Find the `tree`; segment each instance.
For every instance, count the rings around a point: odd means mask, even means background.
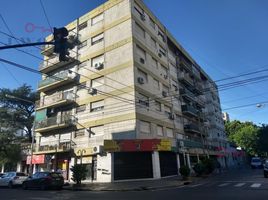
[[[268,125],[262,125],[262,127],[260,127],[259,132],[258,147],[259,151],[267,157],[268,151]]]
[[[31,141],[32,135],[32,131],[34,116],[33,117],[34,109],[34,103],[38,98],[38,94],[35,92],[33,92],[31,87],[25,84],[20,87],[16,89],[10,90],[12,89],[2,88],[0,90],[0,115],[1,119],[0,122],[1,127],[11,128],[9,127],[11,127],[17,130],[21,129],[25,131],[29,141]],[[12,98],[12,97],[16,97],[17,98]]]
[[[248,154],[253,155],[257,154],[259,153],[258,144],[259,131],[259,127],[254,124],[251,122],[241,122],[237,120],[234,121],[225,123],[225,127],[228,137],[229,141],[233,142],[237,145],[243,148]]]
[[[86,166],[81,164],[75,164],[75,165],[71,167],[71,171],[73,172],[72,179],[75,183],[76,182],[77,185],[81,185],[81,181],[86,179],[86,175],[87,171]]]

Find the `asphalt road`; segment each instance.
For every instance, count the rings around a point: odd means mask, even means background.
[[[161,200],[169,198],[185,199],[189,200],[204,199],[208,200],[211,199],[224,200],[228,199],[233,200],[247,200],[266,199],[268,196],[268,179],[263,178],[262,170],[241,169],[239,170],[233,171],[209,178],[193,184],[170,189],[163,189],[151,191],[115,192],[99,192],[77,191],[50,191],[28,190],[25,191],[19,188],[15,189],[0,188],[0,200],[62,200],[77,199],[81,200],[86,199],[107,200],[105,199],[127,200],[146,199]]]

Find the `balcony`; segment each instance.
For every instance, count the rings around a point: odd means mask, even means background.
[[[195,93],[197,93],[199,95],[203,94],[204,90],[202,84],[198,83],[195,83],[195,85],[194,89]]]
[[[188,125],[184,125],[184,131],[192,133],[200,133],[200,130],[198,126],[194,124],[186,124]]]
[[[195,101],[196,97],[196,95],[186,88],[183,88],[179,90],[181,95],[183,96],[181,97],[184,97],[191,101]]]
[[[199,106],[204,107],[205,105],[205,99],[202,97],[200,96],[196,98],[196,102],[197,102]]]
[[[189,105],[182,105],[182,113],[188,116],[192,116],[197,117],[198,113],[198,111],[193,107]]]
[[[42,61],[39,66],[39,71],[43,73],[47,73],[61,67],[72,63],[78,60],[75,59],[75,55],[71,55],[68,60],[69,61],[61,61],[59,60],[59,56],[55,54],[54,56],[49,59]],[[73,54],[75,53],[70,53]]]
[[[50,144],[42,144],[38,146],[35,146],[33,153],[34,154],[41,154],[48,153],[63,152],[67,152],[71,150],[71,143],[70,139],[69,141],[65,140],[67,141],[59,141],[58,143],[58,141],[54,144],[48,143]]]
[[[189,139],[181,139],[179,140],[178,141],[178,146],[181,148],[185,147],[188,148],[203,148],[203,145],[201,141],[197,141]]]
[[[183,72],[179,72],[178,75],[178,80],[182,82],[187,84],[188,85],[193,86],[194,84],[193,80],[190,76],[189,74]]]
[[[180,60],[180,66],[187,70],[191,72],[192,70],[192,64],[190,62],[186,61],[187,60],[181,57]]]
[[[68,113],[58,113],[58,115],[54,117],[49,117],[44,120],[40,121],[35,123],[35,131],[40,133],[47,132],[53,130],[55,130],[69,127],[74,125],[75,124],[75,120],[74,116],[73,116]]]
[[[75,97],[74,93],[69,91],[67,92],[60,91],[62,92],[58,92],[52,95],[48,96],[41,97],[41,100],[37,101],[36,104],[36,110],[39,110],[50,107],[51,108],[57,107],[70,104],[74,102],[75,98]]]
[[[53,54],[54,50],[54,45],[44,45],[41,49],[41,54],[46,55],[44,56],[49,56]]]
[[[72,73],[67,72],[69,71],[64,71],[60,73],[53,76],[54,77],[49,77],[45,79],[40,81],[38,85],[38,91],[40,92],[44,92],[61,86],[72,82],[76,81],[77,75],[78,74]]]

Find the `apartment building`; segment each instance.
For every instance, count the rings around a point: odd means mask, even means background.
[[[67,180],[71,179],[70,167],[76,163],[85,165],[88,169],[87,181],[102,182],[109,182],[119,180],[150,178],[159,178],[178,174],[178,170],[181,165],[191,166],[204,156],[211,156],[221,159],[225,156],[220,147],[225,145],[225,136],[217,87],[211,79],[181,46],[145,5],[141,0],[110,0],[65,26],[71,35],[79,37],[80,44],[70,51],[69,60],[64,62],[60,62],[57,55],[53,54],[53,46],[46,46],[42,52],[44,59],[39,68],[44,75],[39,83],[40,101],[36,103],[35,132],[36,143],[33,154],[35,170],[61,170]],[[53,36],[49,36],[46,40],[51,40]]]

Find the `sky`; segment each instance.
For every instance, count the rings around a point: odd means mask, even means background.
[[[268,69],[268,28],[267,24],[268,18],[268,1],[263,0],[165,0],[143,0],[149,8],[187,51],[213,80],[218,80],[249,72],[253,72],[262,69]],[[44,14],[39,0],[1,0],[0,13],[14,35],[19,38],[27,42],[33,42],[42,41],[49,33],[49,26]],[[254,105],[237,109],[225,110],[229,113],[232,120],[237,119],[243,121],[252,121],[257,124],[268,123],[268,104],[263,104],[257,107],[255,103],[268,101],[268,80],[264,79],[257,83],[242,86],[226,90],[219,91],[223,111],[226,109],[243,105],[254,104]],[[44,6],[50,23],[52,27],[61,27],[65,25],[91,10],[106,1],[104,0],[42,0]],[[36,89],[40,76],[8,65],[0,63],[0,88],[16,88],[25,82]],[[0,50],[0,57],[38,70],[41,60],[12,49],[13,50]],[[246,76],[222,82],[216,82],[219,86],[223,84],[255,77],[264,76],[268,75],[268,71],[250,76]],[[0,42],[7,44],[16,44],[15,40],[0,33]],[[41,57],[39,48],[30,47],[21,49],[38,57]],[[0,31],[9,33],[1,18],[0,19]]]

